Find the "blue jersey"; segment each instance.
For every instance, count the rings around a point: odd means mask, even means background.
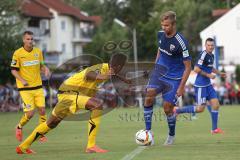
[[[188,43],[186,39],[179,33],[177,31],[176,35],[170,38],[166,37],[165,33],[163,31],[159,31],[158,34],[158,43],[160,54],[159,58],[157,60],[157,65],[163,66],[165,67],[167,71],[165,72],[163,76],[170,79],[181,79],[183,75],[185,68],[183,61],[187,60],[191,60],[191,56],[189,55],[188,48]]]
[[[212,53],[208,53],[205,51],[203,51],[199,54],[196,65],[203,71],[210,74],[211,73],[212,73],[214,61],[214,55]],[[210,78],[207,77],[200,74],[197,74],[197,75],[194,86],[199,87],[205,87],[211,85],[211,83]]]

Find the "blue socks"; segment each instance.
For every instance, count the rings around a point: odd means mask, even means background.
[[[178,114],[185,113],[195,113],[196,111],[196,107],[192,105],[190,105],[188,106],[176,109],[176,113]]]
[[[149,107],[144,106],[144,117],[146,130],[151,130],[152,118],[153,110],[153,106],[149,106]]]
[[[169,129],[169,135],[171,136],[175,136],[175,131],[176,121],[176,117],[173,113],[173,115],[167,116],[167,120]]]
[[[211,112],[212,126],[212,130],[213,130],[217,129],[218,125],[217,127],[218,123],[218,112],[219,114],[218,110],[212,110]]]

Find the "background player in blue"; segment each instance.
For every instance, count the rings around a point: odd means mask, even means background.
[[[214,134],[219,133],[223,133],[223,131],[219,128],[218,127],[218,119],[219,101],[218,101],[216,92],[213,87],[211,83],[210,79],[215,79],[215,73],[216,74],[220,75],[220,76],[225,78],[226,74],[217,70],[213,67],[214,59],[214,54],[213,56],[212,52],[214,49],[214,41],[212,38],[208,38],[207,40],[206,38],[205,44],[206,50],[202,51],[199,56],[196,64],[194,68],[194,70],[197,74],[196,80],[194,85],[197,105],[188,106],[180,108],[176,108],[175,111],[177,114],[186,113],[196,113],[203,112],[205,108],[207,105],[207,101],[210,101],[209,102],[212,107],[211,111],[212,127],[211,133]]]
[[[153,70],[147,86],[145,99],[144,106],[144,114],[146,129],[151,132],[152,115],[153,111],[153,105],[155,98],[157,94],[162,93],[163,101],[164,99],[163,105],[164,111],[166,115],[169,128],[169,134],[164,144],[169,145],[173,144],[175,136],[176,115],[173,112],[173,107],[174,107],[178,97],[183,95],[185,84],[188,78],[191,71],[191,58],[188,52],[188,45],[186,40],[181,34],[176,31],[176,16],[175,12],[171,11],[166,11],[161,17],[161,21],[162,31],[158,32],[158,46],[159,46],[154,69]]]

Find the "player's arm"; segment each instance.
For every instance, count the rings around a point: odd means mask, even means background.
[[[131,84],[132,83],[131,80],[125,78],[119,75],[114,75],[115,77],[124,82],[128,84]]]
[[[18,54],[16,51],[13,55],[11,65],[11,72],[13,76],[21,82],[24,86],[28,86],[28,84],[26,80],[19,74],[20,67],[21,65],[20,66],[20,61],[18,55]]]
[[[50,71],[48,67],[47,67],[43,61],[42,61],[40,65],[41,72],[45,74],[44,75],[47,77],[50,77]]]
[[[220,71],[215,68],[213,68],[212,71],[214,73],[221,76],[221,77],[225,78],[226,77],[226,73]]]
[[[155,63],[156,63],[160,56],[160,50],[158,48],[157,57],[156,55]]]
[[[214,74],[210,74],[203,71],[200,67],[196,65],[194,68],[194,72],[196,72],[196,73],[211,79],[214,79],[216,76]]]
[[[184,88],[186,83],[191,71],[191,60],[187,60],[183,61],[183,62],[185,66],[185,69],[180,83],[179,87],[177,91],[177,96],[182,96],[184,92]]]
[[[21,81],[21,82],[24,86],[28,86],[28,85],[27,81],[23,78],[21,76],[19,73],[18,69],[13,67],[12,66],[11,71],[12,75],[17,79],[20,81]]]
[[[97,73],[93,71],[88,72],[85,77],[87,79],[85,80],[94,81],[99,80],[99,81],[103,80],[107,80],[110,79],[111,76],[115,74],[110,70],[108,70],[110,71],[106,74]]]
[[[50,70],[49,69],[45,64],[42,51],[39,51],[40,53],[39,59],[40,57],[39,61],[40,59],[40,69],[43,74],[48,78],[50,77]]]

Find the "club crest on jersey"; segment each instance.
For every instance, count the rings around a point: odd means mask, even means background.
[[[175,48],[176,47],[172,44],[170,44],[170,51],[173,51]]]
[[[11,65],[16,65],[17,64],[17,60],[12,60]]]
[[[159,44],[161,44],[161,40],[159,40]]]
[[[34,53],[34,57],[38,57],[38,53]]]

